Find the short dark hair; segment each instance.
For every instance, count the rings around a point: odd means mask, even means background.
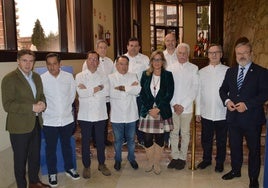
[[[221,45],[217,43],[213,43],[209,44],[209,45],[207,49],[208,52],[210,48],[215,46],[219,48],[220,48],[221,52],[223,52],[223,49]]]
[[[139,43],[139,42],[138,38],[134,37],[130,37],[132,38],[129,38],[128,43],[129,46],[129,42],[136,41]]]
[[[18,51],[17,55],[17,59],[20,59],[22,56],[28,54],[26,55],[30,55],[34,57],[34,61],[36,57],[34,52],[29,49],[23,49],[19,51]]]
[[[99,59],[99,55],[96,51],[92,50],[93,51],[89,51],[87,54],[87,59],[89,55],[90,54],[96,54],[98,59]]]
[[[56,57],[58,62],[60,63],[61,59],[59,54],[57,53],[48,53],[46,56],[46,61],[47,63],[47,59],[51,57]]]
[[[121,58],[127,59],[128,63],[129,62],[129,58],[125,55],[120,55],[116,58],[115,63],[116,61],[116,64],[120,57]]]

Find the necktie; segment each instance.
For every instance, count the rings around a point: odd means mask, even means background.
[[[242,67],[241,66],[240,71],[237,81],[237,86],[239,91],[241,87],[242,86],[244,74],[244,69],[246,68]]]

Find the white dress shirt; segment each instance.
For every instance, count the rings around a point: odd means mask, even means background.
[[[190,62],[182,63],[176,62],[178,63],[174,63],[168,67],[167,66],[167,70],[171,71],[173,75],[174,81],[174,93],[173,97],[171,101],[171,106],[174,113],[174,109],[173,106],[176,104],[182,105],[184,108],[183,114],[188,114],[193,112],[193,102],[195,99],[197,95],[198,89],[198,67]]]
[[[140,81],[143,71],[147,69],[149,66],[149,58],[147,56],[140,53],[138,53],[135,57],[131,57],[127,52],[126,54],[123,55],[126,55],[129,59],[129,65],[128,72],[134,73],[138,76],[138,80]]]
[[[87,69],[77,74],[75,79],[77,87],[77,91],[79,98],[79,103],[78,120],[94,122],[108,119],[107,111],[106,106],[106,98],[109,94],[109,85],[107,76],[100,74],[98,70],[93,73],[92,73]],[[94,92],[94,87],[100,86],[98,85],[103,85],[103,89],[95,93]],[[82,83],[86,88],[87,89],[81,89],[77,86]]]
[[[44,94],[46,98],[47,108],[42,114],[44,125],[47,126],[59,127],[68,125],[74,121],[72,110],[72,105],[74,101],[76,92],[75,82],[72,74],[61,70],[56,78],[52,75],[48,71],[41,75],[42,82],[43,84],[43,88]]]
[[[167,67],[174,63],[177,63],[178,61],[176,53],[176,50],[173,50],[175,51],[171,54],[168,53],[167,49],[163,51],[165,58],[167,62]]]
[[[18,68],[21,72],[29,84],[31,88],[34,98],[36,98],[36,92],[37,94],[36,87],[34,81],[32,77],[32,73],[33,74],[31,70],[29,73],[29,75],[27,75],[19,68]]]
[[[136,121],[139,118],[137,105],[136,100],[136,98],[139,93],[141,89],[141,87],[137,78],[136,74],[132,73],[127,73],[123,75],[118,72],[109,75],[110,89],[110,93],[111,115],[111,122],[114,123],[128,123]],[[125,86],[125,91],[121,91],[114,89],[116,87],[121,85]],[[139,85],[133,86],[132,85],[133,81],[134,82],[137,81]]]
[[[219,95],[219,89],[222,84],[226,72],[228,68],[227,66],[220,64],[219,64],[215,66],[209,65],[203,68],[199,71],[199,91],[196,100],[196,115],[201,115],[203,118],[214,121],[224,120],[226,115],[226,110]]]

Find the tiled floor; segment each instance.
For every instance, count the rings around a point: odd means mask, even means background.
[[[240,178],[236,178],[232,180],[222,180],[221,177],[230,170],[230,153],[227,147],[227,155],[224,173],[215,173],[214,170],[215,165],[214,163],[205,170],[191,170],[189,166],[195,166],[202,160],[202,149],[200,145],[200,126],[197,130],[197,138],[196,145],[195,164],[191,164],[191,145],[189,146],[189,150],[187,168],[180,171],[166,168],[170,160],[170,149],[166,147],[163,154],[161,163],[162,171],[161,175],[156,175],[153,173],[147,173],[143,170],[146,163],[146,158],[144,149],[140,146],[136,146],[135,153],[139,168],[138,170],[133,170],[127,160],[127,151],[126,146],[123,146],[123,151],[122,155],[123,159],[122,164],[122,168],[119,172],[114,170],[113,166],[114,164],[114,151],[113,146],[106,147],[106,164],[113,174],[110,176],[105,176],[100,173],[97,168],[98,164],[97,163],[96,148],[91,147],[92,156],[91,173],[91,178],[89,179],[80,178],[79,180],[72,180],[63,173],[58,173],[58,178],[59,188],[84,188],[88,187],[97,188],[170,188],[241,188],[247,188],[249,183],[247,172],[247,164],[246,155],[243,157],[245,158],[242,170],[242,175]],[[83,166],[81,161],[80,142],[80,134],[78,129],[75,134],[76,139],[77,163],[78,171],[82,177]],[[263,176],[263,167],[262,165],[260,177],[259,175],[260,188],[262,188]],[[48,182],[47,175],[40,176],[44,182]],[[109,130],[109,139],[113,141],[111,129]],[[16,188],[15,184],[8,188]],[[262,160],[263,158],[263,151],[262,153]],[[246,152],[246,146],[245,148],[245,154]]]
[[[225,165],[225,169],[223,173],[214,173],[214,164],[206,169],[204,170],[191,170],[187,168],[181,171],[166,168],[169,160],[166,156],[167,152],[163,155],[161,164],[162,172],[159,176],[152,173],[147,173],[143,170],[146,163],[146,157],[144,152],[136,152],[136,157],[139,164],[139,170],[133,170],[127,160],[127,152],[123,151],[122,169],[118,172],[113,169],[114,160],[110,158],[106,160],[106,163],[112,172],[112,176],[103,176],[97,169],[96,151],[92,150],[93,152],[91,170],[91,178],[89,179],[80,178],[79,180],[73,180],[62,173],[58,174],[58,178],[59,188],[84,188],[88,187],[97,188],[176,188],[240,188],[248,188],[247,165],[243,165],[242,172],[242,177],[231,180],[222,180],[221,176],[230,170],[230,165],[229,163]],[[80,156],[77,160],[78,171],[81,175],[83,169]],[[261,184],[263,180],[263,166],[259,180]],[[43,182],[47,182],[47,175],[41,177]],[[14,188],[17,186],[14,185],[9,188]]]

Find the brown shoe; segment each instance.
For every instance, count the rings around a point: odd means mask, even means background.
[[[88,179],[91,177],[91,172],[89,166],[88,168],[84,168],[83,171],[83,178]]]
[[[43,183],[40,181],[38,183],[34,184],[29,184],[29,188],[51,188],[51,186]]]
[[[99,164],[98,169],[98,170],[102,172],[102,174],[106,176],[110,176],[111,174],[110,170],[109,170],[105,164]]]

